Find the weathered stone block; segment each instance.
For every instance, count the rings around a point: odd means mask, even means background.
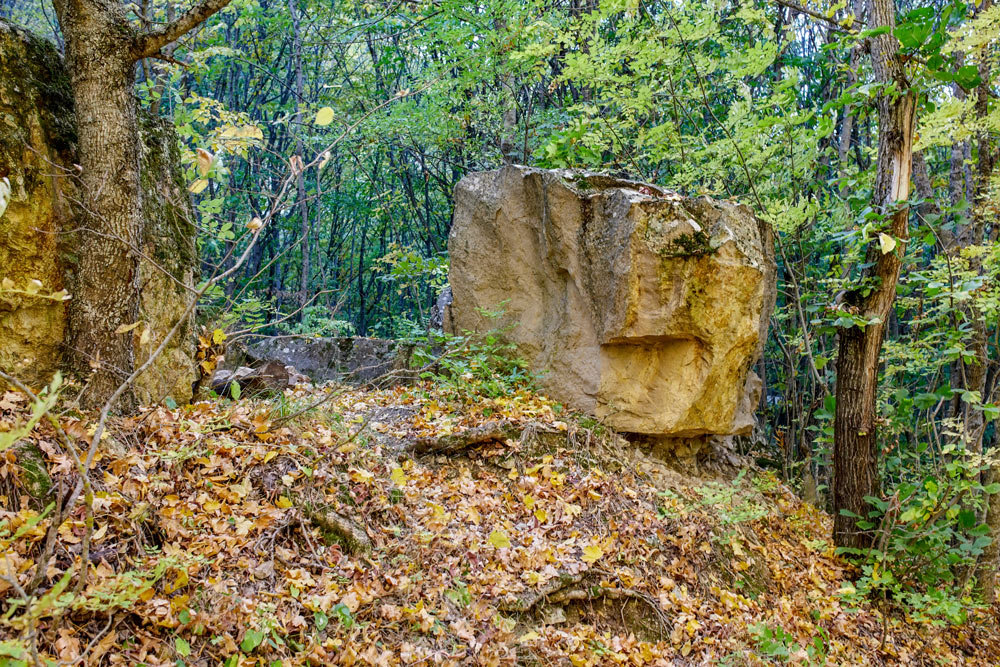
[[[775,296],[775,269],[771,230],[740,204],[703,198],[686,198],[653,186],[585,172],[551,171],[513,166],[466,176],[456,188],[454,221],[449,239],[452,329],[477,331],[510,325],[508,336],[537,373],[542,387],[554,398],[598,417],[620,431],[681,437],[749,431],[761,383],[751,369],[761,352]],[[483,316],[482,310],[505,309],[499,323]]]

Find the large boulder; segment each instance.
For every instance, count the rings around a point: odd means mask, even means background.
[[[449,239],[452,331],[505,330],[550,395],[576,409],[594,414],[619,431],[680,437],[745,433],[752,428],[761,382],[751,369],[761,353],[776,294],[772,231],[741,204],[704,198],[686,198],[653,186],[592,173],[508,166],[500,170],[470,174],[456,186],[454,221]],[[502,310],[498,318],[485,313]]]
[[[52,44],[0,20],[0,177],[6,177],[10,186],[9,204],[0,215],[0,368],[37,387],[48,382],[62,361],[67,312],[63,294],[72,297],[75,265],[74,234],[80,198],[76,177],[76,122],[68,77],[62,60]],[[140,268],[141,285],[140,326],[133,330],[137,364],[143,362],[185,310],[197,277],[197,258],[193,218],[181,171],[176,136],[169,121],[147,117],[143,119],[142,181],[144,190],[143,258]],[[159,401],[168,396],[181,403],[189,399],[194,378],[194,340],[189,320],[152,366],[134,384],[143,402]]]

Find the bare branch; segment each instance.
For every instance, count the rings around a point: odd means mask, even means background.
[[[231,0],[202,0],[175,20],[140,35],[136,40],[133,50],[133,56],[135,60],[151,57],[162,57],[159,52],[166,46],[182,37],[229,4]]]
[[[815,19],[823,22],[832,30],[845,34],[853,34],[855,31],[846,28],[833,18],[824,15],[816,11],[789,0],[776,0],[777,4],[784,6],[798,13],[809,16]],[[855,22],[863,24],[864,22],[855,17]]]

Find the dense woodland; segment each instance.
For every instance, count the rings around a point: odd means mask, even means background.
[[[378,1],[254,0],[120,3],[89,0],[3,0],[0,18],[28,28],[72,53],[93,34],[125,24],[139,35],[127,58],[87,77],[97,58],[69,57],[78,107],[87,80],[134,92],[139,104],[131,112],[174,121],[197,222],[203,290],[197,317],[202,332],[256,326],[262,334],[354,335],[426,340],[431,309],[448,279],[447,243],[455,184],[467,173],[511,163],[598,170],[650,182],[682,193],[740,200],[775,228],[779,297],[758,373],[765,380],[756,433],[738,443],[739,451],[831,517],[839,558],[855,559],[850,593],[908,621],[961,625],[994,601],[1000,530],[1000,282],[1000,4],[977,2],[858,0],[852,2],[597,0]],[[107,145],[97,141],[81,159],[110,160]],[[118,99],[94,89],[92,105]],[[886,654],[872,664],[895,664]]]

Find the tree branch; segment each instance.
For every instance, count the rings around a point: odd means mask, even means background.
[[[156,56],[162,48],[182,37],[229,4],[231,0],[201,0],[196,5],[175,20],[142,34],[137,38],[133,51],[134,60]]]
[[[806,15],[823,22],[830,28],[837,32],[845,34],[853,34],[855,31],[848,29],[841,25],[834,19],[789,0],[776,0],[777,4],[781,5],[801,14]],[[855,16],[855,22],[861,24],[865,23]]]

